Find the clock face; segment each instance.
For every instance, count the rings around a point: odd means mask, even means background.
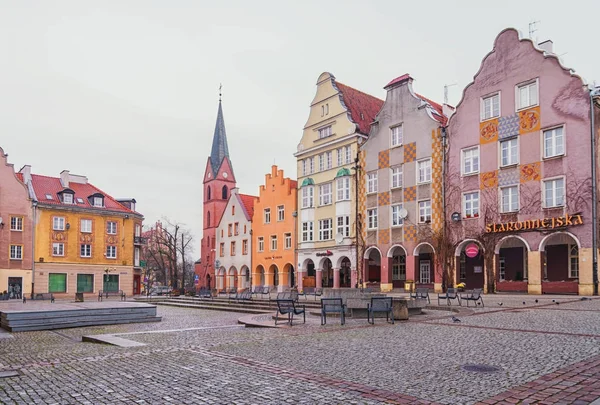
[[[222,175],[224,178],[227,178],[228,176],[227,172],[223,172]]]

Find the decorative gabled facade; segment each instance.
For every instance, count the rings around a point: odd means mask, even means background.
[[[551,40],[538,45],[522,37],[515,29],[506,29],[497,36],[493,49],[484,59],[472,83],[465,88],[462,99],[449,122],[448,135],[448,166],[446,184],[448,235],[456,242],[454,283],[465,282],[468,288],[536,293],[568,293],[591,294],[593,290],[592,229],[592,190],[591,167],[597,164],[597,156],[593,157],[590,128],[591,97],[588,88],[573,71],[562,66],[559,57],[553,53]],[[598,124],[591,131],[598,142]],[[593,112],[598,120],[599,112],[596,107]]]
[[[20,299],[31,291],[33,257],[32,252],[33,241],[32,224],[32,207],[27,188],[18,178],[14,170],[14,166],[8,163],[7,156],[0,147],[0,293],[6,291],[10,298]]]
[[[211,155],[208,157],[203,182],[203,232],[201,242],[201,254],[200,263],[195,263],[195,272],[199,280],[199,286],[214,288],[215,284],[215,262],[217,258],[216,251],[216,230],[220,222],[231,194],[231,189],[237,187],[232,165],[230,161],[221,100],[219,100],[218,112],[213,139]]]
[[[298,239],[298,281],[306,286],[329,287],[333,288],[356,286],[360,278],[357,274],[357,249],[356,230],[359,225],[356,221],[357,205],[357,179],[354,173],[359,146],[368,136],[371,124],[384,101],[338,82],[332,74],[325,72],[318,77],[316,95],[311,103],[310,112],[302,137],[295,154],[298,165],[298,225],[296,235]]]
[[[252,263],[253,274],[252,279],[252,285],[257,285],[276,287],[280,290],[286,287],[302,286],[302,280],[298,279],[295,270],[295,250],[296,244],[295,231],[297,211],[297,182],[284,176],[284,171],[273,165],[270,173],[265,176],[265,184],[260,186],[259,195],[254,205],[254,213],[252,221],[252,234],[253,238]]]
[[[254,205],[257,197],[238,193],[238,188],[232,188],[229,200],[216,230],[217,263],[216,289],[220,291],[226,289],[237,289],[241,290],[250,288],[252,241],[252,219],[254,211]]]
[[[384,87],[387,92],[386,100],[371,127],[369,138],[361,146],[363,177],[361,195],[367,194],[362,215],[365,244],[362,256],[364,263],[364,280],[371,287],[379,288],[383,291],[389,291],[393,288],[403,288],[406,280],[415,281],[419,287],[441,289],[443,271],[435,257],[435,234],[443,233],[443,214],[441,193],[442,167],[442,128],[447,121],[442,106],[414,92],[412,85],[413,78],[406,74],[393,80]]]

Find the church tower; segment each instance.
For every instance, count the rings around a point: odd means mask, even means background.
[[[232,188],[237,187],[232,165],[230,160],[220,94],[217,118],[213,139],[211,153],[207,161],[203,182],[203,233],[201,241],[201,260],[196,265],[195,271],[198,278],[198,286],[214,288],[215,282],[215,262],[218,258],[216,248],[216,231],[227,204]]]

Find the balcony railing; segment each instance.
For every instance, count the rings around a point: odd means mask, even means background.
[[[147,238],[144,237],[134,236],[134,244],[143,245],[145,245],[147,242]]]

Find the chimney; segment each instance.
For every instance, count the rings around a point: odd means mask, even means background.
[[[29,165],[25,165],[20,169],[19,174],[20,172],[23,176],[23,180],[25,184],[29,184],[27,183],[31,182],[31,166]]]
[[[553,41],[551,40],[545,40],[547,41],[540,42],[538,45],[538,47],[548,53],[553,53]]]
[[[69,173],[71,173],[67,170],[63,170],[60,174],[60,181],[63,188],[68,188],[69,186]]]
[[[233,189],[232,187],[230,191],[231,193],[232,194],[238,194],[239,192],[239,188],[237,187],[233,187]]]

